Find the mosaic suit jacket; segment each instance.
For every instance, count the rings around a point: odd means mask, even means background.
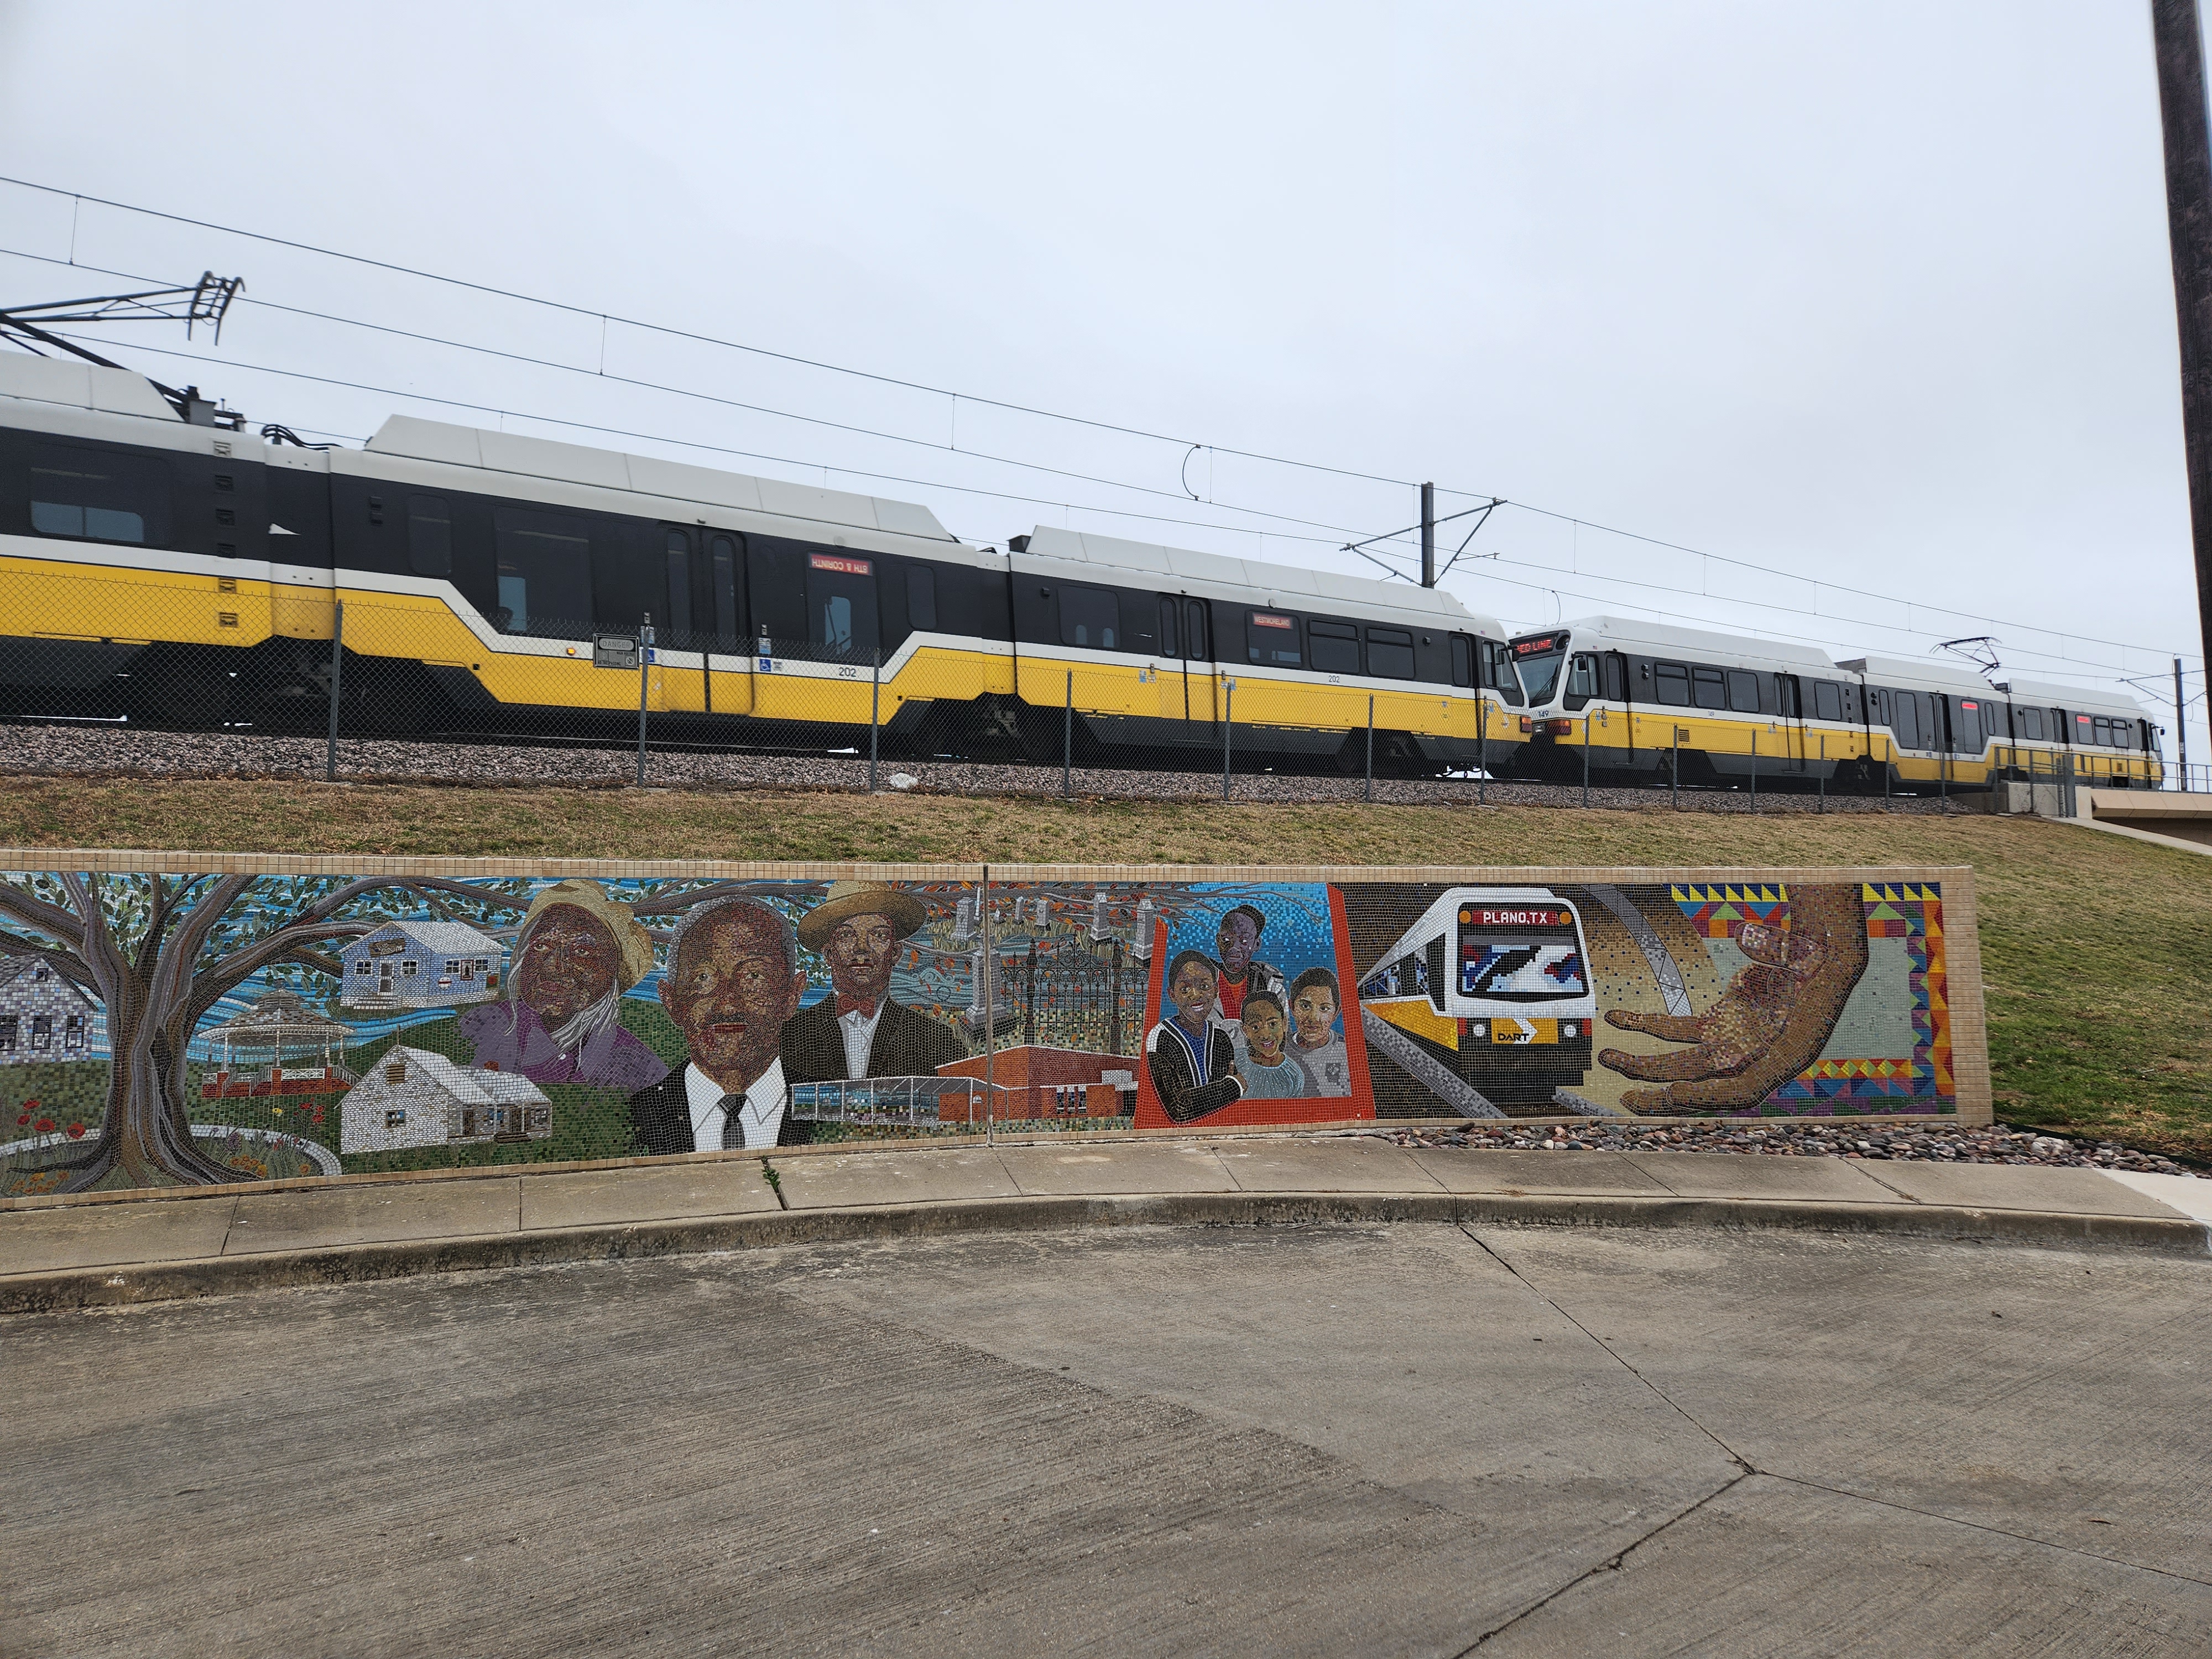
[[[941,1066],[966,1057],[963,1046],[950,1029],[887,998],[873,1035],[865,1077],[933,1076]],[[834,997],[825,997],[799,1012],[784,1027],[782,1053],[786,1078],[794,1084],[844,1080],[848,1075],[842,1031],[837,1022]]]
[[[1154,1027],[1146,1043],[1146,1060],[1150,1079],[1170,1121],[1185,1123],[1212,1113],[1243,1097],[1245,1090],[1233,1071],[1235,1051],[1230,1036],[1220,1026],[1209,1024],[1206,1029],[1206,1079],[1193,1077],[1188,1049],[1164,1024]]]
[[[699,1150],[694,1143],[690,1107],[683,1070],[672,1073],[664,1081],[629,1096],[629,1104],[633,1133],[647,1155],[657,1156],[686,1153]],[[812,1121],[795,1120],[787,1103],[777,1135],[777,1146],[805,1145],[812,1140],[816,1126]]]

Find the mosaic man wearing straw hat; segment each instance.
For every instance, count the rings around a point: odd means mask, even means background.
[[[927,911],[914,896],[878,882],[844,881],[833,884],[823,901],[799,920],[799,941],[821,957],[830,969],[833,994],[801,1011],[785,1029],[783,1054],[787,1073],[793,1083],[935,1074],[940,1066],[964,1058],[965,1048],[950,1029],[892,1000],[889,993],[900,944],[925,926]]]
[[[472,1042],[477,1066],[524,1075],[535,1083],[591,1085],[633,1091],[656,1084],[667,1075],[667,1067],[644,1042],[620,1024],[622,995],[649,974],[654,958],[653,939],[627,906],[610,899],[596,883],[568,878],[535,895],[514,942],[506,1000],[472,1008],[459,1022],[460,1034]]]

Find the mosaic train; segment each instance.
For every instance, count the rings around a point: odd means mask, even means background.
[[[1942,880],[1438,883],[1266,879],[1000,881],[475,876],[455,876],[26,872],[0,875],[0,1057],[2,1194],[35,1193],[771,1147],[854,1138],[1334,1123],[1443,1116],[1889,1115],[1959,1113]]]

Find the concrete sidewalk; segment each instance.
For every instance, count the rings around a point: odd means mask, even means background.
[[[725,1153],[549,1172],[454,1171],[256,1191],[17,1202],[0,1214],[0,1312],[161,1300],[257,1288],[599,1258],[651,1256],[861,1237],[1085,1224],[1432,1222],[1795,1230],[2050,1244],[2123,1246],[2186,1255],[2212,1255],[2212,1230],[2187,1181],[2151,1189],[2085,1170],[1677,1153],[1402,1149],[1368,1136],[1133,1141],[1077,1139],[1011,1146],[795,1148],[771,1154]]]

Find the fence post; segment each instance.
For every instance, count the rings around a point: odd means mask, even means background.
[[[879,716],[881,648],[879,642],[872,651],[872,688],[868,790],[871,794],[877,793],[879,750]]]
[[[1670,809],[1679,811],[1680,745],[1682,730],[1678,723],[1672,726],[1673,735],[1673,757],[1670,768]]]
[[[979,957],[983,981],[980,1000],[983,1012],[986,1069],[984,1073],[987,1146],[994,1142],[995,1100],[994,1066],[995,1052],[995,1016],[994,997],[996,963],[991,933],[990,909],[990,880],[988,864],[982,866],[982,881],[978,891],[977,902],[982,948]]]
[[[1066,799],[1072,793],[1073,675],[1071,669],[1066,672],[1063,742],[1063,777],[1062,797]]]
[[[1883,765],[1884,799],[1885,811],[1892,811],[1892,783],[1895,750],[1893,744],[1887,744],[1889,754]]]
[[[1226,802],[1231,797],[1231,734],[1233,726],[1233,694],[1236,683],[1233,678],[1224,677],[1223,729],[1224,749],[1222,799]]]
[[[1478,800],[1480,805],[1486,805],[1487,765],[1487,726],[1489,716],[1489,704],[1478,697],[1479,706],[1481,711],[1481,720],[1479,731]]]
[[[1757,809],[1759,770],[1759,755],[1756,729],[1751,732],[1751,763],[1750,811],[1755,815]]]
[[[1825,815],[1826,786],[1826,737],[1824,732],[1820,735],[1820,765],[1816,774],[1819,786],[1819,812]]]
[[[1591,717],[1586,711],[1584,724],[1584,740],[1583,750],[1582,805],[1585,810],[1589,806]]]
[[[1939,796],[1948,806],[1948,777],[1950,763],[1948,751],[1939,756]]]
[[[1368,698],[1365,757],[1364,800],[1371,805],[1372,798],[1375,697],[1371,693]]]
[[[653,632],[650,621],[650,612],[642,616],[639,644],[640,684],[638,739],[636,769],[636,784],[641,787],[646,784],[647,705],[650,667],[652,663]]]
[[[336,782],[342,690],[343,602],[339,599],[334,605],[332,653],[330,678],[326,781]]]

